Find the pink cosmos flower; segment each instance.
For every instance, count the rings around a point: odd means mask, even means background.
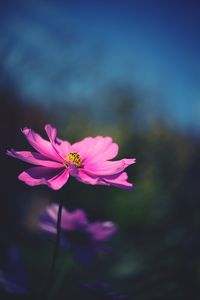
[[[22,131],[28,141],[37,152],[23,151],[16,151],[12,149],[6,153],[11,156],[32,164],[37,166],[28,169],[20,174],[18,178],[30,186],[34,186],[44,184],[55,190],[60,189],[67,182],[70,175],[76,178],[77,180],[87,184],[98,185],[110,185],[125,189],[130,189],[133,185],[127,181],[127,174],[124,169],[135,162],[135,159],[123,159],[114,161],[110,161],[118,154],[118,145],[112,141],[112,138],[100,136],[92,137],[87,137],[78,142],[71,144],[67,141],[63,141],[57,137],[57,130],[48,124],[44,127],[50,141],[45,140],[31,129],[25,127]]]

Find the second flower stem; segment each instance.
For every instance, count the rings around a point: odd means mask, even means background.
[[[46,287],[43,291],[42,296],[41,300],[42,299],[44,300],[48,299],[48,293],[49,289],[51,286],[53,280],[56,263],[56,261],[58,254],[60,242],[61,230],[61,221],[63,204],[62,201],[60,201],[59,206],[57,218],[57,226],[56,224],[57,232],[56,239],[54,248],[53,252],[53,256],[51,265],[49,270]]]
[[[62,208],[63,206],[62,201],[60,201],[59,206],[57,220],[57,232],[55,244],[53,256],[52,261],[52,263],[49,271],[49,275],[50,281],[52,280],[55,267],[57,257],[59,249],[60,242],[61,228],[61,222],[62,212]]]

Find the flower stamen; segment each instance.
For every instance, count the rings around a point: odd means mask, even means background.
[[[81,167],[82,161],[81,163],[81,158],[79,154],[75,152],[70,152],[67,156],[64,161],[65,161],[64,164],[66,168],[68,165],[68,163],[70,163],[77,167]]]

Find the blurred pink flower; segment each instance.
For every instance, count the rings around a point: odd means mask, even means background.
[[[95,222],[90,222],[87,217],[86,213],[81,209],[77,209],[73,211],[69,211],[65,209],[62,209],[61,222],[61,228],[60,245],[64,248],[70,250],[77,261],[82,264],[86,264],[91,262],[95,259],[96,253],[101,252],[110,252],[111,248],[106,247],[104,243],[110,239],[116,232],[117,228],[116,224],[110,221],[106,221],[102,222],[99,221]],[[45,210],[41,213],[39,223],[39,227],[46,236],[50,238],[55,237],[57,233],[57,226],[58,212],[59,208],[57,204],[54,204],[47,206]]]
[[[48,124],[44,127],[50,141],[45,140],[31,129],[25,127],[22,131],[28,141],[37,152],[23,151],[16,151],[12,149],[6,153],[15,158],[17,158],[37,166],[26,170],[17,177],[28,185],[33,186],[44,184],[55,190],[59,189],[68,181],[69,175],[73,176],[78,180],[86,184],[99,185],[110,185],[125,189],[129,189],[132,188],[132,184],[127,181],[127,174],[124,169],[135,162],[135,159],[123,159],[115,161],[109,161],[112,159],[118,154],[118,145],[112,142],[112,138],[100,136],[92,137],[87,137],[80,141],[71,145],[68,141],[64,141],[58,138],[57,137],[57,130]]]

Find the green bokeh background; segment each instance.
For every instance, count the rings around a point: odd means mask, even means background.
[[[37,295],[45,282],[53,251],[53,244],[40,235],[37,228],[37,222],[40,211],[49,203],[58,202],[63,198],[65,207],[71,209],[79,207],[86,211],[90,220],[110,220],[118,223],[118,232],[111,242],[113,253],[106,255],[100,255],[92,265],[87,267],[78,266],[69,254],[61,250],[57,265],[55,283],[52,287],[51,295],[52,299],[66,299],[66,297],[73,299],[83,298],[82,292],[77,289],[81,282],[92,282],[99,281],[107,282],[112,289],[128,294],[130,299],[198,299],[199,293],[199,251],[200,245],[199,238],[200,220],[199,187],[198,173],[200,161],[200,156],[198,136],[185,133],[159,120],[155,120],[146,127],[140,128],[140,116],[135,105],[127,106],[127,110],[117,110],[114,101],[112,109],[115,117],[112,121],[98,120],[92,118],[90,112],[79,107],[64,107],[67,116],[61,118],[50,109],[47,111],[41,108],[23,103],[18,100],[15,93],[9,87],[1,91],[1,101],[3,109],[1,112],[3,149],[13,146],[20,150],[29,148],[21,135],[19,128],[28,125],[43,135],[43,125],[48,121],[58,128],[59,136],[72,142],[87,136],[104,135],[112,136],[114,141],[120,145],[119,158],[126,157],[137,157],[137,163],[127,169],[129,180],[134,183],[134,189],[130,191],[122,190],[113,187],[93,186],[81,184],[73,178],[60,190],[56,192],[44,186],[30,188],[17,180],[17,174],[28,165],[2,155],[2,181],[1,193],[2,197],[1,224],[2,245],[6,248],[16,244],[21,250],[26,263],[30,280],[31,297]],[[124,107],[123,92],[117,102]],[[132,111],[138,118],[131,117]],[[132,103],[138,99],[131,99]]]

